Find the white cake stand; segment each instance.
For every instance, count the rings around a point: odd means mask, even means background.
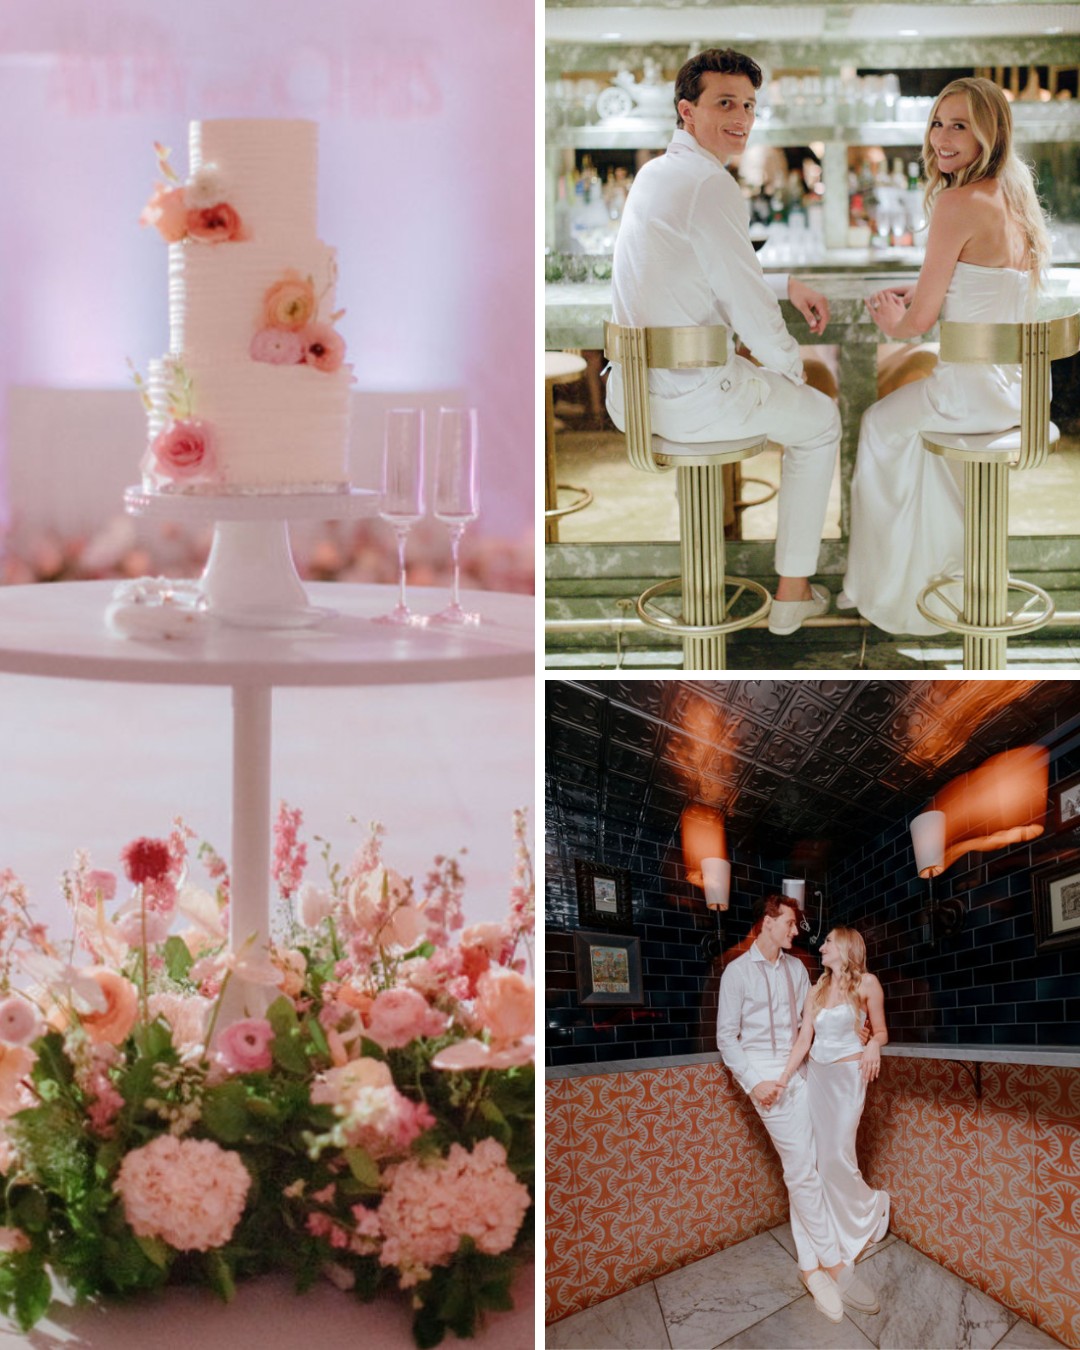
[[[135,485],[125,490],[124,503],[127,513],[152,519],[215,526],[212,545],[200,583],[202,607],[223,622],[249,628],[306,628],[325,621],[331,612],[311,605],[294,563],[288,529],[289,521],[356,519],[376,515],[378,494],[372,490],[352,488],[338,492],[265,494],[217,494],[154,492]]]
[[[0,672],[102,681],[231,687],[233,717],[230,946],[236,950],[253,936],[258,945],[267,940],[270,884],[272,689],[278,687],[358,686],[382,684],[430,684],[532,675],[534,667],[534,598],[488,592],[470,594],[469,604],[483,613],[482,625],[417,629],[369,622],[394,603],[395,587],[316,582],[309,589],[325,620],[319,626],[286,633],[237,628],[224,624],[192,625],[182,638],[132,641],[110,634],[102,618],[112,591],[112,581],[0,587]],[[228,1020],[265,1011],[267,990],[233,980],[223,1015]],[[434,608],[445,598],[445,591],[419,588],[415,594]],[[423,772],[423,746],[415,752],[416,771]]]

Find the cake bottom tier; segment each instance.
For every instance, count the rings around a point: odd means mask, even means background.
[[[148,386],[150,401],[149,446],[142,463],[143,483],[147,490],[210,493],[341,491],[349,483],[348,444],[351,365],[328,373],[308,365],[279,366],[247,360],[204,368],[182,358],[151,362]],[[174,454],[154,454],[162,436],[170,441]],[[170,408],[169,391],[181,399]]]

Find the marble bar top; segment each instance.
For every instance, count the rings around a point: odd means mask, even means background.
[[[793,335],[801,344],[829,344],[837,341],[876,344],[888,341],[872,321],[863,302],[873,291],[917,279],[917,271],[875,271],[871,268],[860,272],[822,272],[798,270],[799,278],[825,295],[830,305],[830,324],[821,336],[811,335],[800,315],[788,301],[781,301],[781,309]],[[579,282],[552,282],[545,285],[545,345],[550,351],[565,348],[601,348],[603,344],[603,322],[611,316],[611,281],[592,280]],[[1048,285],[1054,298],[1080,299],[1080,268],[1053,268]],[[921,340],[934,340],[936,329],[925,335]]]
[[[1040,1047],[957,1043],[953,1044],[889,1044],[881,1051],[884,1056],[980,1063],[990,1062],[1080,1068],[1080,1047]],[[696,1054],[617,1060],[551,1067],[545,1069],[545,1081],[555,1081],[570,1078],[652,1070],[715,1062],[719,1059],[717,1051]]]

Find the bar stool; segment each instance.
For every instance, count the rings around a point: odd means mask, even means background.
[[[568,383],[580,379],[586,371],[586,362],[580,354],[567,352],[545,352],[545,543],[559,543],[558,521],[564,516],[583,510],[593,502],[592,493],[586,488],[557,483],[555,448],[555,427],[553,386],[558,383]],[[577,494],[567,505],[559,506],[558,495],[560,491]]]
[[[945,592],[953,582],[943,578],[925,587],[915,601],[921,614],[932,623],[963,636],[963,663],[966,670],[1005,670],[1008,637],[1035,631],[1045,625],[1054,613],[1054,602],[1043,588],[1008,576],[1008,470],[1040,467],[1059,438],[1058,428],[1050,422],[1050,362],[1076,353],[1080,344],[1080,313],[1025,323],[941,323],[941,361],[948,362],[1021,365],[1022,399],[1020,427],[985,435],[923,432],[925,450],[964,464],[965,490],[963,600],[961,609]],[[1009,609],[1009,592],[1019,592],[1016,607]]]
[[[753,580],[726,576],[724,557],[724,466],[758,455],[767,443],[766,435],[697,444],[674,443],[652,433],[648,380],[649,368],[691,369],[726,365],[728,334],[723,326],[656,328],[634,328],[607,322],[605,326],[605,357],[623,367],[627,451],[632,466],[646,473],[659,473],[675,467],[679,505],[681,576],[650,585],[636,600],[637,613],[648,626],[682,637],[684,670],[726,670],[726,634],[747,627],[767,615],[772,602],[767,588]],[[682,611],[678,620],[651,605],[657,596],[681,587]],[[751,613],[731,618],[736,601],[749,590],[762,601]],[[735,587],[729,600],[728,587]]]

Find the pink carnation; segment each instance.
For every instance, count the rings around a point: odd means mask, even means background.
[[[208,424],[198,419],[182,419],[172,423],[155,438],[150,449],[158,469],[164,476],[178,481],[211,476],[216,462],[212,433]]]
[[[328,324],[314,323],[303,328],[299,335],[303,348],[305,362],[324,372],[331,373],[338,370],[343,363],[345,352],[345,343],[338,333]]]
[[[275,1035],[273,1029],[265,1019],[248,1019],[234,1022],[216,1038],[216,1049],[219,1060],[230,1073],[241,1073],[269,1069],[273,1061],[270,1047]]]
[[[422,995],[409,988],[382,990],[376,997],[368,1015],[367,1035],[384,1049],[400,1048],[420,1037],[440,1035],[446,1029],[448,1018],[431,1007]]]
[[[255,361],[273,364],[298,364],[304,361],[304,346],[299,334],[291,330],[280,328],[265,328],[257,332],[251,343],[250,354]]]
[[[125,1218],[137,1236],[161,1239],[180,1251],[205,1251],[222,1246],[231,1238],[242,1214],[252,1180],[239,1155],[208,1140],[181,1139],[171,1135],[161,1135],[125,1156],[112,1187],[122,1199]]]
[[[483,1253],[494,1256],[511,1248],[530,1204],[529,1193],[507,1166],[505,1148],[492,1138],[479,1140],[471,1154],[457,1144],[451,1145],[447,1158],[430,1166],[412,1158],[386,1169],[388,1188],[378,1212],[385,1239],[380,1256],[380,1264],[398,1266],[401,1287],[409,1287],[428,1275],[432,1266],[448,1264],[464,1236],[470,1236]]]

